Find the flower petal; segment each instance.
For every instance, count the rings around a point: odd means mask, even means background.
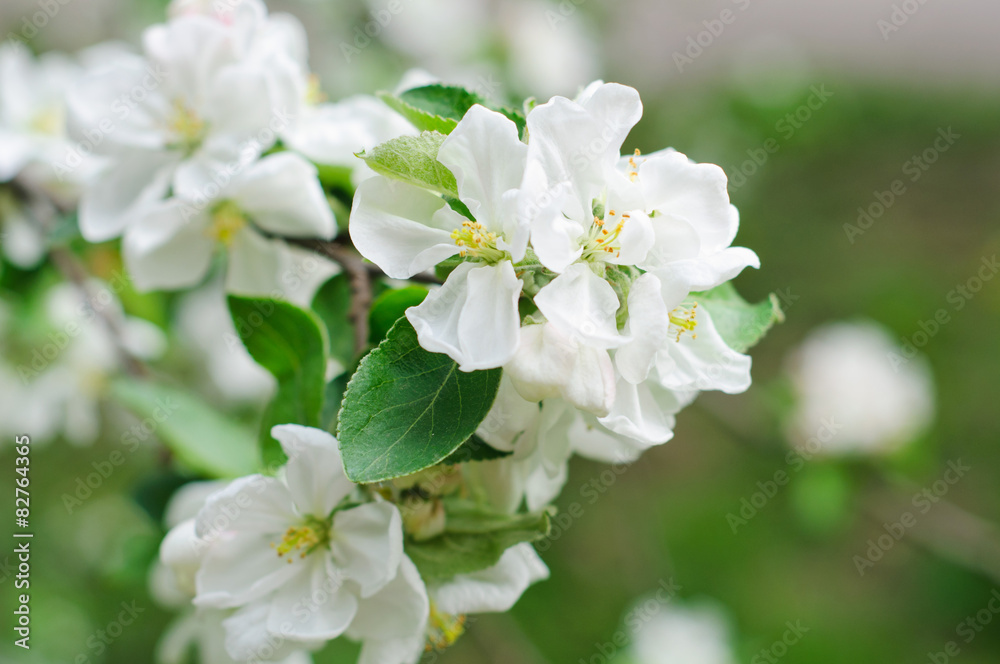
[[[665,282],[687,282],[691,291],[701,291],[708,290],[734,278],[747,267],[760,268],[760,260],[752,250],[741,247],[732,247],[711,255],[691,260],[676,261],[653,271]]]
[[[430,293],[421,304],[406,311],[406,315],[416,330],[421,346],[430,351],[447,354],[459,364],[462,371],[471,371],[502,366],[513,357],[517,348],[520,317],[517,305],[523,283],[515,276],[512,264],[508,260],[496,265],[477,266],[468,262],[460,264],[449,276],[442,287]]]
[[[706,308],[700,308],[698,313],[696,335],[682,335],[679,341],[667,344],[657,358],[657,364],[662,383],[665,387],[676,390],[719,390],[731,394],[741,393],[748,389],[751,383],[751,358],[731,349],[718,333]]]
[[[294,153],[286,152],[272,155],[260,160],[235,179],[226,194],[261,228],[279,236],[331,239],[336,233],[337,228],[334,217],[318,179],[316,167]]]
[[[528,587],[538,581],[548,578],[550,572],[530,544],[524,543],[513,546],[505,551],[495,566],[469,574],[457,575],[454,579],[431,590],[436,606],[445,613],[460,615],[473,613],[506,612],[514,605]]]
[[[291,495],[286,486],[276,479],[259,475],[252,475],[235,480],[223,489],[209,496],[196,518],[196,531],[199,537],[211,539],[225,532],[238,531],[268,535],[284,533],[287,527],[299,519]]]
[[[290,639],[279,633],[273,633],[267,628],[271,604],[267,601],[258,601],[245,606],[223,620],[222,625],[225,631],[224,647],[227,655],[234,663],[247,662],[279,662],[283,664],[311,664],[311,658],[300,650],[316,650],[325,645],[325,640],[303,642]],[[208,657],[203,650],[201,661],[217,664],[225,664],[225,660]]]
[[[81,233],[88,242],[102,242],[120,235],[133,219],[140,217],[154,204],[159,201],[167,194],[172,173],[179,159],[179,154],[172,152],[134,151],[116,158],[114,162],[95,176],[92,182],[85,188],[80,202],[79,219]]]
[[[335,513],[333,522],[331,549],[334,563],[342,575],[359,584],[362,597],[370,597],[395,577],[403,554],[402,521],[398,509],[392,504],[378,501]]]
[[[360,253],[377,265],[390,277],[404,279],[431,268],[444,260],[459,253],[459,248],[451,237],[452,230],[460,227],[464,217],[450,209],[442,198],[428,191],[410,184],[378,176],[362,182],[357,189],[349,225],[351,238]]]
[[[246,295],[260,295],[273,297],[275,293],[282,294],[287,275],[294,274],[293,263],[293,254],[284,241],[265,237],[250,227],[244,227],[235,234],[230,245],[226,278],[226,288],[228,292]]]
[[[356,616],[347,631],[349,637],[356,640],[384,640],[407,639],[411,644],[416,638],[421,651],[424,641],[424,628],[428,619],[429,603],[424,583],[412,561],[404,555],[400,560],[398,573],[387,585],[370,597],[361,600]]]
[[[347,629],[357,612],[358,600],[356,595],[343,587],[343,580],[330,564],[329,556],[312,553],[301,561],[295,561],[291,566],[303,564],[308,568],[275,591],[271,600],[267,623],[267,631],[295,641],[323,641],[338,637]]]
[[[287,583],[294,577],[303,573],[303,565],[287,564],[286,559],[279,557],[272,546],[276,542],[276,538],[254,532],[225,533],[214,539],[195,577],[197,592],[194,602],[198,606],[221,608],[237,607],[262,598]]]
[[[338,441],[328,432],[315,428],[291,424],[273,426],[270,434],[279,442],[288,459],[285,469],[286,484],[299,512],[324,519],[341,500],[353,490],[354,484],[346,477],[338,447]]]
[[[597,420],[612,432],[628,437],[646,445],[656,445],[664,443],[672,438],[675,421],[674,414],[684,407],[673,393],[649,380],[636,385],[624,380],[618,380],[616,398],[609,414]]]
[[[517,126],[503,115],[477,104],[469,110],[441,146],[437,159],[455,175],[461,200],[467,205],[474,218],[493,232],[503,233],[510,241],[516,236],[524,242],[523,246],[514,246],[511,250],[515,263],[523,258],[526,247],[527,237],[518,232],[519,221],[512,201],[504,196],[521,186],[528,147],[519,140]]]
[[[571,266],[559,276],[541,289],[535,297],[535,303],[543,315],[564,334],[601,348],[615,348],[628,340],[618,333],[616,317],[620,304],[614,289],[606,281],[595,274],[587,264],[579,263]]]
[[[207,219],[204,214],[193,210],[176,199],[171,199],[153,208],[126,232],[123,244],[124,259],[133,282],[140,291],[187,288],[199,284],[208,272],[215,244],[205,233]]]
[[[668,223],[672,220],[686,221],[699,235],[703,254],[711,254],[728,247],[735,237],[739,223],[738,211],[731,205],[727,189],[727,179],[723,169],[713,164],[695,164],[682,154],[674,151],[663,151],[646,157],[639,166],[639,181],[644,194],[646,210],[659,212],[658,219]]]

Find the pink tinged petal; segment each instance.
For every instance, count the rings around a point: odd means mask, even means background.
[[[661,382],[665,387],[676,390],[718,390],[731,394],[744,392],[751,384],[751,358],[731,349],[720,336],[707,310],[703,307],[698,310],[696,335],[684,334],[679,341],[666,344],[657,361]]]
[[[254,532],[225,532],[213,540],[195,577],[197,593],[194,601],[197,606],[224,608],[237,607],[260,599],[287,583],[294,577],[302,574],[304,569],[297,559],[288,565],[289,557],[279,557],[273,545],[280,541],[281,534],[270,536]]]
[[[618,349],[615,355],[615,364],[624,379],[635,384],[644,382],[653,366],[656,355],[662,346],[670,341],[670,313],[661,296],[661,281],[655,276],[647,273],[639,277],[631,286],[628,297],[629,320],[628,325],[631,341]]]
[[[126,232],[123,244],[124,259],[136,288],[141,291],[160,289],[176,289],[190,287],[200,283],[208,272],[215,244],[206,233],[207,219],[205,214],[187,206],[173,198],[154,208]]]
[[[512,204],[504,202],[506,195],[521,187],[528,147],[519,140],[516,124],[501,114],[487,109],[479,104],[470,109],[441,146],[437,159],[455,174],[461,200],[467,205],[474,218],[491,231],[507,235],[509,240],[515,235],[519,224]],[[516,262],[523,257],[525,246],[513,247]]]
[[[398,571],[394,578],[375,594],[360,601],[357,613],[346,634],[353,640],[380,641],[401,639],[409,644],[416,642],[421,651],[424,643],[424,635],[429,613],[429,600],[424,584],[414,564],[405,555],[400,559]]]
[[[741,247],[732,247],[709,256],[691,260],[683,260],[672,263],[656,270],[656,274],[666,281],[687,282],[691,291],[702,291],[711,289],[734,278],[747,267],[759,268],[760,260],[752,250]]]
[[[548,578],[550,572],[529,543],[524,543],[513,546],[505,551],[496,565],[474,573],[459,575],[452,580],[431,590],[437,607],[443,612],[456,615],[475,613],[506,612],[514,605],[528,587],[534,583]]]
[[[349,225],[352,241],[362,255],[376,264],[391,278],[405,279],[430,268],[459,252],[459,248],[451,237],[451,231],[460,227],[464,217],[450,209],[441,197],[413,185],[379,176],[363,181],[356,192]]]
[[[85,190],[81,199],[79,212],[81,233],[89,242],[102,242],[118,236],[135,219],[140,217],[167,195],[172,174],[180,157],[178,153],[135,151],[119,157],[108,167],[95,176],[94,180]]]
[[[642,161],[639,167],[639,178],[646,200],[646,210],[656,210],[666,220],[678,220],[687,222],[700,236],[703,253],[714,253],[730,245],[735,237],[739,223],[738,211],[731,205],[727,189],[727,179],[723,169],[713,164],[695,164],[679,152],[661,152]]]
[[[625,436],[645,445],[656,445],[664,443],[672,438],[675,421],[674,414],[683,407],[679,399],[668,390],[650,381],[635,385],[624,380],[619,380],[615,402],[609,414],[597,421],[613,432]]]
[[[273,234],[282,236],[330,239],[337,233],[334,217],[318,179],[316,167],[290,151],[266,157],[250,167],[243,173],[236,177],[226,193],[252,221],[255,225]]]
[[[408,310],[405,314],[416,330],[421,346],[432,352],[444,353],[459,363],[461,371],[471,371],[502,366],[513,357],[517,348],[520,319],[517,304],[523,283],[515,276],[512,264],[508,260],[499,264],[480,266],[468,262],[460,264],[452,273],[441,288],[434,291],[419,305]]]
[[[224,647],[227,655],[235,662],[279,662],[286,664],[297,662],[310,663],[311,659],[300,650],[318,650],[325,644],[326,640],[305,641],[288,638],[278,633],[272,633],[268,628],[268,621],[272,605],[269,601],[257,601],[241,608],[221,622],[225,632]],[[202,661],[224,664],[225,660],[210,658],[202,651]]]
[[[621,336],[617,328],[616,315],[620,304],[613,288],[603,279],[599,277],[585,264],[574,264],[558,277],[541,289],[535,297],[535,303],[543,315],[564,334],[601,348],[614,348],[626,342],[627,338]]]
[[[335,513],[333,522],[331,548],[333,562],[341,575],[359,584],[361,597],[370,597],[393,579],[397,572],[403,554],[402,523],[398,509],[390,503],[378,502],[364,505]]]
[[[305,569],[274,592],[267,621],[268,632],[293,640],[307,642],[333,639],[343,634],[355,616],[358,606],[358,597],[343,585],[343,580],[330,564],[329,557],[316,552],[294,562],[290,566],[302,565]]]
[[[288,459],[285,469],[286,484],[299,512],[324,519],[341,500],[353,491],[354,485],[345,475],[336,439],[328,432],[315,428],[291,424],[273,426],[271,435],[279,442]]]
[[[275,292],[282,293],[288,275],[294,274],[293,265],[294,256],[291,250],[282,240],[266,238],[251,227],[244,227],[234,234],[228,253],[229,257],[226,278],[226,288],[228,292],[246,295],[260,295],[273,296]]]

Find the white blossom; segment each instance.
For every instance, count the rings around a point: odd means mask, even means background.
[[[921,355],[894,364],[893,357],[899,358],[899,349],[887,332],[873,321],[833,323],[815,330],[789,358],[788,369],[796,399],[788,431],[791,442],[797,446],[819,446],[819,452],[831,455],[891,453],[914,441],[931,424],[935,404],[932,376],[927,362]]]

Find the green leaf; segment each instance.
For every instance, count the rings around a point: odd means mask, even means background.
[[[149,424],[157,436],[174,454],[183,465],[200,474],[214,478],[240,477],[257,471],[259,464],[258,453],[253,432],[213,409],[200,400],[174,388],[122,377],[111,384],[111,396]]]
[[[523,136],[526,123],[524,114],[513,109],[493,104],[477,93],[458,86],[435,84],[406,90],[397,96],[389,93],[379,93],[379,97],[386,103],[422,131],[435,131],[448,135],[471,107],[477,104],[501,113],[513,121],[518,127],[519,135]]]
[[[442,117],[419,108],[390,93],[381,92],[377,95],[386,104],[405,118],[420,131],[432,131],[447,135],[458,125],[455,119]]]
[[[389,290],[378,296],[373,302],[369,317],[370,343],[377,345],[385,338],[392,327],[405,313],[408,308],[420,304],[428,294],[428,290],[420,286],[411,286],[405,288]]]
[[[406,553],[417,566],[423,578],[441,580],[450,578],[457,574],[466,574],[487,568],[496,564],[506,549],[521,542],[531,542],[546,536],[550,526],[550,515],[547,511],[514,515],[498,513],[461,499],[445,499],[446,518],[444,534],[429,540],[418,542],[408,540],[405,545]]]
[[[458,197],[456,177],[436,158],[446,135],[436,132],[426,131],[418,136],[402,136],[378,145],[369,152],[363,152],[359,154],[374,171],[388,177],[410,183],[454,198]]]
[[[316,293],[311,304],[311,308],[325,324],[330,344],[330,355],[344,367],[351,366],[355,360],[355,339],[354,328],[349,319],[349,313],[351,306],[351,287],[349,278],[342,272],[328,280]]]
[[[768,300],[755,304],[750,304],[739,295],[731,283],[728,282],[709,291],[692,294],[692,298],[707,309],[717,329],[725,342],[737,352],[744,353],[759,342],[775,323],[784,322],[784,317],[777,296],[771,293]]]
[[[498,450],[489,445],[478,436],[474,434],[453,453],[446,458],[442,463],[452,465],[475,461],[483,461],[494,460],[510,456],[512,452]]]
[[[277,378],[277,392],[263,415],[259,436],[265,465],[271,466],[283,463],[286,458],[277,442],[271,437],[270,430],[274,425],[289,423],[320,427],[326,383],[325,379],[328,341],[322,322],[312,313],[285,302],[274,300],[229,296],[229,308],[239,335],[251,356]]]
[[[383,481],[417,472],[442,461],[470,437],[489,412],[497,392],[502,371],[497,369],[467,373],[459,370],[457,364],[446,355],[431,353],[420,347],[413,326],[404,318],[396,323],[380,346],[364,358],[348,386],[340,416],[339,439],[347,476],[359,483]]]
[[[350,375],[349,372],[344,372],[327,383],[324,402],[323,410],[321,418],[322,424],[322,428],[332,434],[336,433],[337,420]]]

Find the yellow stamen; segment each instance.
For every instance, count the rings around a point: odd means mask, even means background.
[[[247,223],[246,217],[240,208],[232,201],[223,201],[215,207],[212,213],[212,222],[207,231],[208,236],[227,246],[231,246],[236,235]]]
[[[330,540],[330,522],[308,516],[300,526],[292,526],[285,533],[279,543],[271,543],[272,548],[276,550],[278,557],[283,558],[287,555],[287,561],[290,565],[294,560],[296,552],[301,560],[315,549],[328,545]]]

